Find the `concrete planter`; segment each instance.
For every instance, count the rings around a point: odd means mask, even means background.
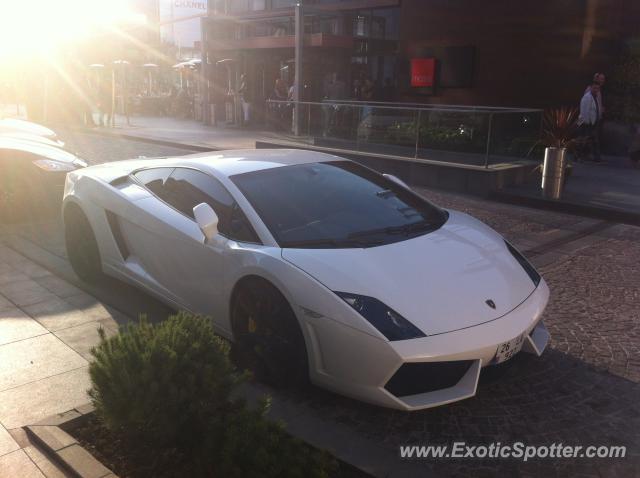
[[[89,404],[61,414],[55,415],[43,420],[34,425],[23,427],[27,434],[48,456],[72,476],[79,478],[118,478],[115,474],[101,463],[79,444],[76,439],[67,432],[87,420],[93,412],[93,407]]]
[[[545,152],[545,156],[542,171],[542,180],[541,182],[542,194],[545,199],[560,199],[565,182],[565,171],[567,163],[567,148],[546,147]]]

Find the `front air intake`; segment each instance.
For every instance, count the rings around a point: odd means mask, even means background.
[[[411,363],[406,363],[402,365],[385,385],[385,389],[397,397],[401,397],[425,393],[449,388],[455,386],[467,372],[473,363],[473,360],[465,360],[463,361],[427,362]]]

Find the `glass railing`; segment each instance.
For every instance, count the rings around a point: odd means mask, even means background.
[[[349,102],[345,101],[303,102],[296,103],[287,101],[268,100],[266,106],[266,121],[268,130],[280,133],[289,140],[305,142],[320,146],[347,150],[391,155],[415,159],[432,160],[487,167],[500,163],[524,159],[539,159],[540,149],[536,147],[541,131],[543,110],[488,107],[476,107],[456,106]],[[297,114],[300,118],[298,124],[298,135],[294,135]]]

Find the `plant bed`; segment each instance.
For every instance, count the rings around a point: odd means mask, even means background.
[[[159,474],[153,453],[150,449],[147,453],[141,453],[141,450],[134,451],[129,447],[117,436],[112,433],[102,425],[94,413],[86,416],[84,420],[65,430],[76,439],[78,443],[103,464],[121,478],[146,478],[150,476],[163,477],[172,477],[193,476],[190,470],[178,465],[174,469],[170,465],[170,460],[162,460],[166,463],[169,462],[169,466],[165,465],[161,475]],[[343,462],[336,461],[334,468],[328,476],[332,478],[369,478],[368,474]],[[319,452],[308,445],[304,445],[311,454]]]
[[[282,424],[267,418],[271,402],[269,396],[259,396],[250,405],[240,392],[249,375],[236,367],[229,358],[230,345],[214,333],[210,319],[181,312],[158,324],[150,324],[144,319],[123,329],[115,336],[107,338],[101,331],[101,343],[92,350],[93,359],[89,368],[92,386],[89,392],[95,411],[92,417],[68,428],[87,449],[122,477],[211,477],[240,478],[251,476],[270,478],[291,477],[318,478],[360,476],[346,466],[340,467],[329,453],[313,448],[288,434]]]

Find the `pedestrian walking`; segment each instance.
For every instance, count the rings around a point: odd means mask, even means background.
[[[600,145],[596,138],[598,125],[600,116],[597,98],[600,88],[600,83],[594,82],[589,89],[583,96],[580,103],[580,111],[578,120],[579,130],[579,136],[587,139],[588,151],[579,151],[578,154],[579,159],[585,159],[587,152],[591,153],[594,161],[601,162],[600,151]]]

